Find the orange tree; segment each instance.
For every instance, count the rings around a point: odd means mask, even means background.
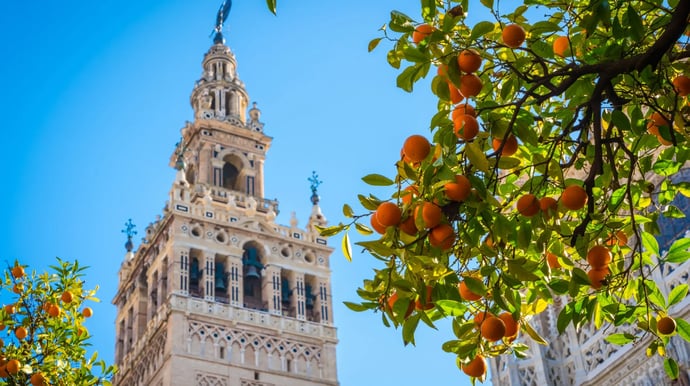
[[[27,273],[26,268],[17,262],[5,270],[1,285],[3,306],[0,312],[0,385],[107,385],[116,368],[107,365],[94,354],[88,356],[87,349],[90,335],[85,325],[86,319],[92,316],[93,312],[86,301],[99,301],[94,296],[97,289],[86,289],[82,279],[84,268],[75,263],[58,260],[57,265],[51,266],[52,272],[39,274],[35,272]]]
[[[548,343],[530,326],[530,319],[560,296],[566,300],[557,321],[558,330],[593,323],[596,328],[612,324],[607,341],[617,344],[645,341],[648,354],[663,354],[673,334],[690,341],[689,322],[669,314],[669,309],[687,296],[688,284],[683,284],[664,294],[651,275],[663,263],[684,263],[690,256],[690,239],[677,239],[663,254],[657,240],[661,222],[686,216],[672,202],[677,195],[690,196],[690,184],[675,177],[689,159],[690,75],[688,28],[690,0],[597,0],[500,2],[491,0],[421,0],[420,15],[414,18],[394,10],[380,37],[369,42],[370,51],[382,42],[389,42],[388,63],[400,71],[396,86],[410,92],[421,78],[432,77],[431,90],[438,98],[438,112],[430,119],[430,130],[400,141],[402,149],[390,176],[374,174],[363,177],[370,185],[387,187],[389,196],[359,195],[363,213],[346,204],[342,212],[352,221],[320,230],[327,237],[354,228],[371,239],[357,243],[383,263],[357,292],[363,302],[346,304],[352,309],[383,311],[383,323],[401,326],[404,342],[412,342],[420,321],[431,326],[437,319],[450,318],[455,339],[444,344],[443,350],[456,354],[459,367],[474,379],[486,377],[486,357],[509,354],[524,355],[527,346],[514,339],[520,331],[540,343]],[[672,356],[664,358],[664,366],[671,379],[679,375],[678,365]],[[350,237],[345,233],[342,247],[347,258],[351,257]],[[275,0],[267,3],[275,12]]]

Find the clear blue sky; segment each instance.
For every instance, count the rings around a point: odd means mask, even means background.
[[[58,256],[90,265],[86,279],[89,286],[99,285],[102,303],[94,305],[95,315],[88,323],[94,348],[109,362],[113,361],[115,308],[110,303],[117,285],[117,273],[124,254],[122,227],[130,216],[141,231],[161,212],[175,173],[167,164],[185,121],[193,118],[188,96],[201,73],[201,58],[212,43],[210,37],[220,0],[186,1],[105,0],[101,1],[0,1],[0,114],[2,118],[0,200],[2,207],[0,264],[18,259],[42,271]],[[378,28],[388,20],[389,10],[397,8],[418,19],[416,0],[356,0],[339,2],[279,0],[279,16],[272,16],[266,9],[264,1],[235,1],[224,34],[238,61],[238,70],[252,101],[258,102],[267,135],[275,137],[266,162],[266,196],[280,200],[279,222],[286,225],[293,210],[304,227],[311,207],[308,178],[314,169],[325,183],[319,189],[323,211],[332,224],[342,220],[342,203],[356,204],[356,193],[387,193],[366,187],[359,178],[368,173],[391,174],[403,140],[412,133],[429,134],[428,123],[437,103],[425,84],[412,95],[395,88],[396,71],[385,62],[386,44],[370,55],[366,49],[369,39],[379,36]],[[449,329],[433,331],[421,325],[417,348],[403,347],[400,331],[383,327],[378,313],[355,314],[341,305],[344,300],[357,300],[355,290],[376,264],[374,258],[359,253],[347,264],[340,251],[340,236],[329,243],[337,249],[332,259],[335,318],[340,340],[337,354],[339,377],[342,386],[368,385],[469,384],[468,379],[455,367],[455,357],[440,350],[441,342],[451,338]]]

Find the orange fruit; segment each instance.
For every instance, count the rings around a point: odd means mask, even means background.
[[[504,337],[506,331],[506,327],[503,321],[496,317],[492,316],[485,319],[481,325],[480,329],[482,337],[489,341],[496,341]]]
[[[522,45],[526,38],[526,34],[524,29],[520,26],[516,24],[512,24],[505,26],[502,32],[502,38],[505,45],[511,48],[516,48]]]
[[[385,234],[386,230],[386,227],[379,223],[378,219],[376,217],[376,212],[372,212],[370,219],[370,223],[372,227],[377,233],[381,234]]]
[[[466,74],[460,77],[460,93],[466,98],[477,96],[481,92],[483,85],[482,81],[477,75],[473,74]]]
[[[450,82],[448,82],[450,97],[451,102],[454,104],[460,103],[464,98],[459,89],[454,85]]]
[[[388,304],[389,308],[392,312],[394,306],[398,299],[398,295],[397,292],[393,292],[389,297],[388,300]],[[404,318],[406,319],[410,316],[414,309],[414,302],[410,302],[406,311],[405,314]]]
[[[591,283],[591,287],[594,289],[598,289],[605,284],[604,281],[605,277],[609,274],[609,270],[607,266],[603,268],[597,269],[594,268],[589,270],[587,273]]]
[[[407,187],[406,187],[400,195],[401,201],[402,199],[403,204],[410,204],[415,197],[419,195],[419,193],[416,185],[411,185]]]
[[[557,200],[552,197],[544,197],[539,200],[540,211],[541,210],[545,218],[548,219],[554,214],[558,212],[558,204]]]
[[[458,104],[454,109],[451,116],[452,120],[454,120],[458,117],[466,114],[475,117],[477,116],[475,108],[473,106],[466,103],[462,103],[464,104]]]
[[[16,310],[15,305],[9,304],[11,305],[5,305],[4,307],[4,311],[8,314],[10,315],[15,313]]]
[[[16,279],[22,278],[25,274],[24,268],[22,266],[16,265],[11,269],[12,276]]]
[[[32,386],[43,386],[48,384],[44,376],[39,372],[33,374],[30,378],[30,382]]]
[[[58,305],[54,304],[50,304],[50,305],[47,312],[48,312],[49,316],[53,317],[57,317],[60,315],[61,311]]]
[[[456,234],[454,229],[451,225],[445,224],[440,224],[431,230],[428,236],[429,241],[432,246],[440,248],[444,250],[450,249],[454,244],[456,239]]]
[[[85,307],[82,311],[82,315],[86,318],[88,318],[92,316],[93,314],[93,312],[91,308],[89,307]]]
[[[460,175],[455,175],[455,182],[447,183],[444,186],[444,192],[447,197],[452,200],[460,202],[466,200],[470,197],[471,193],[471,184],[469,180],[466,176]]]
[[[64,291],[62,295],[61,296],[61,300],[65,303],[71,303],[73,300],[73,294],[69,291]]]
[[[485,239],[485,243],[488,248],[493,249],[494,247],[494,243],[492,238],[491,235],[488,235]]]
[[[666,316],[659,319],[657,323],[657,329],[660,334],[665,335],[670,335],[674,333],[676,329],[676,323],[674,319],[668,316]]]
[[[474,50],[470,49],[465,50],[461,51],[457,58],[457,60],[460,70],[467,73],[472,73],[478,70],[481,66],[482,59],[478,52]]]
[[[6,366],[6,370],[10,375],[14,375],[18,373],[21,366],[20,362],[16,359],[12,359],[7,362]]]
[[[519,198],[517,202],[517,209],[520,214],[526,217],[531,217],[538,213],[540,209],[539,200],[532,194],[528,193]]]
[[[673,144],[673,142],[666,139],[662,137],[659,130],[659,126],[658,126],[652,122],[649,122],[647,126],[648,128],[648,132],[656,136],[658,140],[662,145],[669,146]]]
[[[419,43],[427,37],[434,31],[433,27],[427,24],[422,24],[418,26],[417,26],[414,31],[412,35],[413,42],[417,44]]]
[[[519,325],[517,321],[513,318],[512,314],[508,312],[504,312],[497,317],[502,320],[505,326],[505,337],[513,337],[517,335],[519,330]]]
[[[492,314],[487,312],[482,311],[475,315],[474,320],[475,325],[478,327],[483,324],[483,323],[486,319],[492,317],[496,317]]]
[[[448,66],[445,64],[440,64],[437,68],[437,75],[442,77],[446,78],[448,74],[447,75]]]
[[[503,143],[503,147],[501,151],[501,156],[510,156],[516,153],[518,149],[518,143],[516,137],[513,135],[509,135],[504,144],[503,140],[498,138],[494,138],[492,142],[492,146],[494,151],[498,151]]]
[[[461,366],[463,372],[468,376],[478,378],[482,377],[486,374],[487,370],[487,365],[485,360],[483,356],[478,354],[473,360],[468,363]]]
[[[458,138],[467,141],[471,140],[476,137],[479,130],[479,125],[476,119],[470,115],[466,114],[458,117],[454,122],[455,133]]]
[[[578,185],[572,185],[565,188],[561,195],[560,200],[564,207],[570,210],[578,210],[583,208],[587,202],[588,197],[585,189]]]
[[[415,223],[414,216],[408,216],[407,218],[400,223],[399,228],[401,231],[409,235],[416,235],[418,232],[418,230]]]
[[[22,340],[26,338],[28,334],[27,329],[21,326],[19,327],[17,327],[14,332],[17,339]]]
[[[613,245],[617,245],[622,246],[627,245],[628,240],[628,236],[621,229],[614,234],[612,234],[606,242],[606,245],[613,246]]]
[[[428,310],[433,308],[434,304],[432,300],[432,290],[433,290],[432,286],[426,286],[425,300],[426,301],[422,302],[422,295],[418,296],[415,302],[415,308],[418,310]]]
[[[684,97],[690,94],[690,78],[684,75],[680,75],[674,78],[672,82],[676,91],[680,97]]]
[[[569,40],[567,36],[561,36],[557,38],[556,38],[553,43],[553,50],[555,55],[562,57],[564,57],[566,52],[570,47],[570,43]]]
[[[401,209],[395,204],[391,202],[382,202],[378,207],[376,211],[376,218],[378,221],[378,223],[385,227],[396,225],[400,222],[402,214]]]
[[[427,157],[431,150],[431,146],[428,140],[424,136],[418,135],[412,135],[405,140],[403,147],[403,152],[405,156],[412,162],[421,162]]]
[[[458,285],[458,290],[461,298],[468,301],[474,301],[478,300],[482,298],[482,296],[477,294],[473,292],[469,289],[464,281],[461,281]]]
[[[561,268],[561,265],[556,255],[550,252],[546,252],[546,257],[547,263],[551,269],[554,269]]]
[[[591,267],[595,269],[600,269],[608,266],[612,260],[612,256],[610,251],[606,246],[596,245],[591,248],[588,252],[587,256],[587,260]]]
[[[13,285],[13,287],[12,291],[16,294],[20,294],[23,290],[23,286],[21,283],[17,283]]]
[[[671,126],[670,121],[662,114],[659,112],[655,111],[650,115],[650,119],[652,123],[656,126]]]
[[[421,217],[426,228],[433,228],[440,224],[443,216],[441,208],[437,205],[433,203],[429,202],[424,202],[424,203],[416,207],[415,212],[417,217],[421,216]]]

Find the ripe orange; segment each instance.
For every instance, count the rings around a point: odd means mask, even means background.
[[[450,97],[451,102],[454,104],[460,103],[464,98],[459,89],[454,85],[450,82],[448,82]]]
[[[501,319],[492,316],[485,319],[481,326],[481,336],[490,341],[496,341],[500,339],[505,335],[506,331],[506,327],[504,323]]]
[[[405,220],[404,220],[400,223],[399,228],[401,231],[409,235],[416,235],[418,232],[418,230],[415,223],[414,216],[409,215]]]
[[[82,311],[82,315],[86,318],[88,318],[92,316],[93,314],[93,310],[89,307],[85,307]]]
[[[413,42],[417,44],[419,43],[427,37],[434,31],[433,27],[427,24],[421,24],[415,28],[415,30],[412,35]]]
[[[556,255],[550,252],[546,252],[546,257],[547,263],[551,269],[554,269],[561,268],[561,265]]]
[[[16,294],[20,294],[23,290],[23,286],[21,283],[17,283],[13,285],[13,287],[12,291]]]
[[[589,250],[587,256],[587,260],[591,267],[595,269],[600,269],[608,266],[612,259],[611,252],[606,246],[596,245]]]
[[[398,300],[398,296],[397,292],[394,292],[389,296],[388,301],[388,306],[392,313],[392,311],[395,304]],[[414,309],[414,302],[410,302],[406,311],[405,314],[404,318],[406,319],[410,316]]]
[[[372,227],[377,233],[381,234],[385,234],[386,230],[386,227],[379,223],[378,219],[376,217],[376,212],[373,212],[370,217],[370,223]]]
[[[10,315],[15,313],[16,310],[15,305],[11,304],[9,305],[5,305],[4,307],[4,311],[8,314]]]
[[[590,269],[587,274],[591,282],[591,288],[596,289],[602,288],[600,287],[605,284],[605,278],[610,272],[608,266],[600,269]]]
[[[475,117],[477,116],[475,108],[473,106],[466,103],[462,103],[464,104],[458,104],[454,109],[451,116],[452,120],[454,120],[458,117],[466,114]]]
[[[471,193],[471,184],[469,180],[466,176],[460,175],[456,175],[454,183],[446,183],[444,186],[444,192],[447,197],[452,200],[460,202],[465,200],[470,197]]]
[[[48,384],[44,376],[39,372],[32,374],[31,379],[30,377],[30,382],[32,386],[43,386]]]
[[[16,265],[11,269],[12,276],[16,279],[22,278],[25,274],[24,268],[22,266]]]
[[[662,114],[659,112],[655,111],[650,115],[650,119],[652,123],[656,126],[671,126],[670,121]]]
[[[426,228],[433,228],[440,224],[443,216],[441,208],[437,205],[431,202],[425,202],[415,208],[416,217],[422,216],[421,217]]]
[[[502,34],[502,38],[505,45],[511,48],[516,48],[522,45],[526,38],[526,34],[523,28],[516,24],[511,24],[503,28]]]
[[[478,70],[481,66],[482,59],[478,52],[474,50],[470,49],[463,50],[458,56],[457,60],[460,70],[467,73],[472,73]]]
[[[505,326],[505,337],[513,337],[517,335],[519,330],[519,325],[517,321],[513,318],[512,314],[508,312],[504,312],[497,317],[502,320]]]
[[[7,362],[6,366],[6,370],[10,375],[14,375],[18,373],[21,366],[20,362],[16,359],[12,359]]]
[[[391,202],[382,202],[378,207],[376,211],[376,218],[378,221],[378,223],[385,227],[396,225],[400,222],[402,214],[401,209],[395,204]]]
[[[477,119],[470,115],[466,114],[458,117],[454,122],[455,133],[458,138],[467,141],[471,140],[476,137],[476,136],[479,131],[479,125]]]
[[[676,91],[680,97],[684,97],[690,94],[690,78],[684,75],[680,75],[674,78],[672,82]]]
[[[468,301],[474,301],[478,300],[482,298],[482,296],[477,294],[473,292],[469,289],[464,281],[461,281],[458,285],[458,290],[461,298]]]
[[[418,135],[412,135],[405,140],[403,147],[403,152],[405,156],[412,162],[421,162],[427,157],[431,150],[431,146],[428,140],[424,136]]]
[[[649,122],[647,126],[648,128],[648,132],[656,136],[660,144],[667,146],[669,146],[673,144],[673,142],[666,139],[661,136],[659,129],[659,127],[652,122]]]
[[[48,312],[49,316],[53,317],[57,317],[60,315],[61,311],[59,306],[55,304],[50,304],[48,308]]]
[[[545,218],[550,219],[553,215],[557,213],[558,209],[558,204],[557,200],[552,197],[544,197],[539,200],[540,211],[541,210]]]
[[[517,202],[517,209],[520,214],[526,217],[531,217],[538,213],[540,209],[539,200],[532,194],[528,193],[519,198]]]
[[[448,67],[447,65],[442,63],[437,68],[437,75],[446,78],[447,76],[447,71]]]
[[[566,52],[570,47],[570,43],[569,40],[567,36],[561,36],[557,38],[556,38],[553,43],[553,50],[555,55],[562,57],[564,57]]]
[[[501,156],[510,156],[516,153],[518,149],[518,143],[516,137],[513,135],[509,135],[505,142],[501,151]],[[503,140],[498,138],[494,138],[492,142],[492,146],[494,151],[498,151],[502,144],[503,144]]]
[[[410,204],[415,197],[419,195],[419,193],[416,185],[411,185],[407,187],[406,187],[400,195],[403,204]]]
[[[606,245],[612,246],[615,245],[622,246],[627,245],[628,240],[628,236],[621,229],[614,234],[612,234],[606,242]]]
[[[431,231],[428,236],[429,241],[432,246],[441,248],[443,250],[451,249],[455,242],[456,238],[456,234],[454,229],[451,225],[445,224],[439,224],[438,226],[434,227]]]
[[[474,321],[475,325],[478,327],[483,324],[483,323],[486,319],[491,317],[495,317],[494,315],[488,312],[481,311],[476,316],[475,314]]]
[[[61,296],[61,300],[65,303],[71,303],[73,300],[73,294],[69,291],[64,291],[62,295]]]
[[[421,299],[422,295],[418,296],[415,302],[415,308],[418,310],[428,310],[433,308],[434,304],[432,300],[432,293],[433,287],[427,285],[426,288],[425,300],[423,303]]]
[[[466,74],[460,77],[460,93],[466,98],[477,96],[481,92],[483,85],[482,81],[477,75],[473,74]]]
[[[27,329],[21,326],[15,329],[15,337],[16,335],[17,339],[22,340],[26,338],[28,334]]]
[[[463,372],[468,376],[478,378],[482,377],[486,374],[487,370],[487,365],[485,360],[483,356],[478,354],[473,360],[468,363],[461,366]]]
[[[585,189],[578,185],[572,185],[565,188],[560,198],[561,203],[569,210],[578,210],[583,208],[587,202],[588,197]]]
[[[666,316],[659,319],[657,323],[657,329],[660,334],[665,335],[670,335],[674,333],[676,329],[676,323],[674,319],[668,316]]]

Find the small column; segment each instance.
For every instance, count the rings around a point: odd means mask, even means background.
[[[294,272],[294,276],[295,288],[293,292],[293,304],[295,308],[296,312],[296,318],[300,320],[306,320],[305,288],[304,277],[304,273]]]
[[[280,291],[281,287],[281,268],[274,265],[268,265],[265,269],[265,284],[262,293],[263,297],[268,303],[268,310],[270,314],[281,315],[281,295]]]
[[[320,316],[320,323],[332,325],[332,314],[331,309],[332,307],[329,300],[330,298],[328,281],[323,278],[317,278],[317,294],[315,305],[315,309],[319,310]]]
[[[204,299],[208,301],[215,301],[215,254],[208,252],[204,254],[205,259],[204,273],[203,277],[204,281]]]
[[[178,256],[179,265],[173,270],[177,277],[177,281],[178,285],[173,291],[178,293],[182,295],[189,295],[189,249],[175,249],[175,255]]]
[[[212,165],[211,167],[212,151],[213,151],[211,143],[206,142],[203,146],[199,153],[199,159],[198,166],[199,164],[198,176],[197,181],[209,184],[213,184]]]
[[[265,197],[264,192],[264,184],[263,180],[264,172],[264,159],[261,157],[257,159],[256,158],[255,163],[257,171],[256,172],[255,187],[256,197]]]
[[[242,261],[240,256],[228,256],[228,263],[226,267],[227,273],[228,271],[229,301],[230,305],[239,307],[243,305],[242,298],[242,284],[241,279]]]

